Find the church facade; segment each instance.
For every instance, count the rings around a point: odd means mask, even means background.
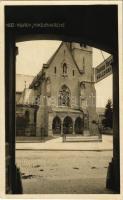
[[[33,94],[30,98],[23,95],[23,102],[25,97],[27,100],[26,105],[26,109],[29,108],[28,111],[35,114],[35,135],[38,136],[45,135],[49,135],[60,134],[58,135],[67,134],[71,134],[94,135],[98,133],[94,129],[94,124],[97,120],[96,105],[96,93],[94,83],[94,71],[92,67],[92,48],[88,46],[77,44],[79,43],[70,43],[62,42],[60,46],[46,64],[44,64],[41,70],[33,80],[29,87],[29,89],[25,89],[25,92],[29,93],[30,95]],[[30,121],[34,118],[28,116],[28,120],[30,124],[34,123]],[[21,100],[21,105],[24,104]],[[31,99],[31,104],[29,100],[27,99]]]

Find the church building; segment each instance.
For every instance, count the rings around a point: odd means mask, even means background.
[[[92,67],[92,47],[85,45],[76,43],[72,43],[62,42],[59,47],[53,55],[46,64],[43,64],[41,71],[35,76],[28,89],[26,88],[23,93],[18,103],[17,109],[21,108],[19,105],[23,105],[23,114],[27,115],[28,111],[28,122],[31,126],[35,126],[35,136],[41,136],[42,134],[46,136],[51,135],[73,134],[92,135],[97,134],[97,131],[94,131],[94,124],[97,120],[96,105],[96,94],[94,82],[94,70]]]

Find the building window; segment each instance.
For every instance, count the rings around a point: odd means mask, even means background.
[[[56,71],[57,71],[55,66],[54,68],[54,72],[56,75]]]
[[[63,74],[67,74],[67,66],[65,62],[63,65]]]
[[[69,88],[65,85],[63,85],[60,90],[59,93],[59,105],[62,106],[70,106],[70,92]]]

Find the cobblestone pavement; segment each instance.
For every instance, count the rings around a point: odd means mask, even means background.
[[[99,152],[93,151],[46,151],[16,150],[16,162],[21,171],[23,190],[23,194],[91,194],[105,194],[114,193],[105,188],[106,177],[108,164],[112,157],[112,151],[103,151]]]

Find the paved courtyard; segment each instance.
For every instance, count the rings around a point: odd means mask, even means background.
[[[51,151],[38,149],[27,150],[29,149],[24,150],[18,149],[16,152],[16,162],[21,171],[23,190],[23,194],[109,194],[114,192],[106,189],[105,186],[107,173],[107,169],[108,165],[111,160],[112,156],[112,150],[99,150],[98,152],[98,147],[99,143],[97,143],[97,150],[79,150],[75,151],[67,150],[55,150]],[[85,145],[85,143],[79,142],[79,145]],[[74,146],[77,143],[73,143]],[[31,144],[31,145],[33,149],[33,144]],[[70,143],[67,144],[70,145]],[[91,142],[90,145],[91,148]],[[92,145],[93,148],[93,142]],[[35,142],[34,145],[35,147]]]
[[[81,141],[77,142],[73,141],[74,142],[62,142],[62,137],[58,137],[48,140],[44,140],[42,141],[39,137],[38,141],[34,140],[35,141],[28,139],[29,140],[31,141],[27,142],[27,139],[23,138],[24,142],[21,140],[16,143],[16,149],[21,150],[61,150],[76,150],[74,151],[83,150],[93,151],[97,150],[100,151],[113,150],[113,137],[109,135],[103,135],[102,138],[102,142],[79,142]]]
[[[67,194],[71,193],[80,194],[86,194],[93,193],[91,194],[106,193],[113,193],[106,189],[105,186],[106,177],[108,164],[111,159],[112,155],[111,151],[100,152],[80,151],[51,151],[53,152],[47,151],[22,151],[20,150],[16,152],[16,158],[17,166],[20,167],[21,173],[22,175],[23,193],[28,194]]]

